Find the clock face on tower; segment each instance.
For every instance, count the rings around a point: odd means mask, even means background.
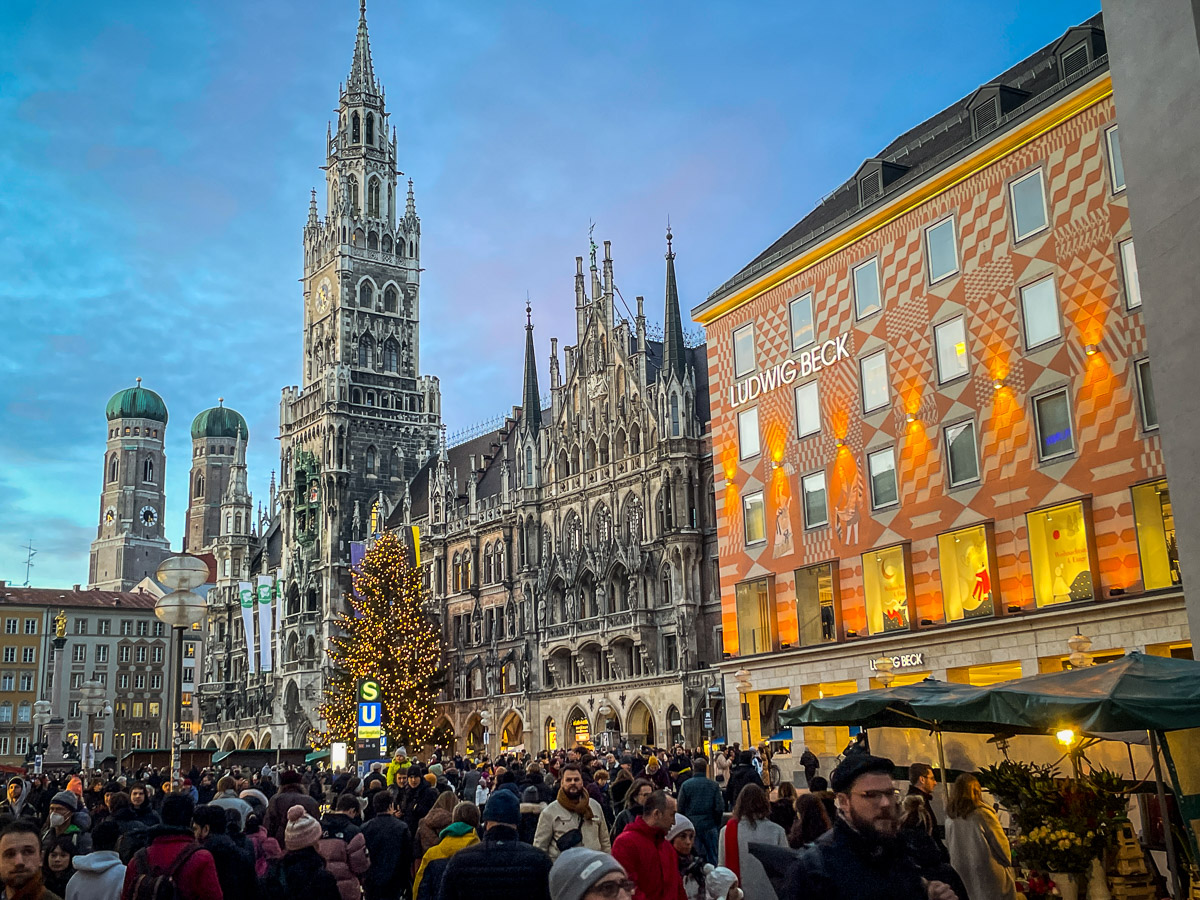
[[[326,278],[321,281],[317,289],[315,304],[317,312],[323,314],[328,311],[331,301],[331,282]]]
[[[157,521],[158,515],[156,510],[151,506],[147,505],[142,508],[140,514],[142,523],[147,526],[153,526]]]

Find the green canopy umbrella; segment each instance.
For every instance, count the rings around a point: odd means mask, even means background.
[[[780,713],[780,722],[784,725],[857,725],[863,727],[903,727],[924,726],[930,730],[989,732],[995,730],[984,722],[988,706],[988,689],[927,678],[922,681],[911,684],[816,699]]]

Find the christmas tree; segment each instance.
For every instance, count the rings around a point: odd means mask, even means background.
[[[326,689],[320,712],[326,723],[326,731],[314,733],[313,745],[324,747],[337,740],[353,744],[357,720],[357,679],[369,677],[378,681],[382,691],[383,724],[391,746],[417,747],[432,741],[437,695],[442,685],[442,642],[440,630],[428,613],[420,571],[409,565],[407,550],[394,534],[385,534],[376,540],[352,575],[354,591],[349,600],[353,615],[340,615],[335,624],[338,634],[330,640],[329,654],[337,670]]]

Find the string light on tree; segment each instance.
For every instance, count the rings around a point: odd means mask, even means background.
[[[394,534],[384,534],[373,544],[352,576],[355,596],[348,598],[353,614],[339,616],[336,625],[339,635],[330,640],[329,656],[337,671],[327,687],[321,710],[327,729],[313,735],[313,746],[325,747],[334,741],[353,742],[357,715],[356,685],[359,678],[371,677],[379,682],[382,692],[383,724],[391,746],[418,747],[433,740],[436,699],[443,682],[441,630],[428,615],[420,570],[409,565],[407,550]]]

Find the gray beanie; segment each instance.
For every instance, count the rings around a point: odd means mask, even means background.
[[[581,900],[591,887],[607,874],[614,872],[625,874],[623,867],[614,857],[608,854],[582,847],[574,847],[563,852],[554,863],[549,876],[549,887],[552,900]]]
[[[60,791],[54,795],[50,801],[52,805],[60,805],[68,808],[74,811],[78,811],[80,806],[79,799],[72,791]]]

